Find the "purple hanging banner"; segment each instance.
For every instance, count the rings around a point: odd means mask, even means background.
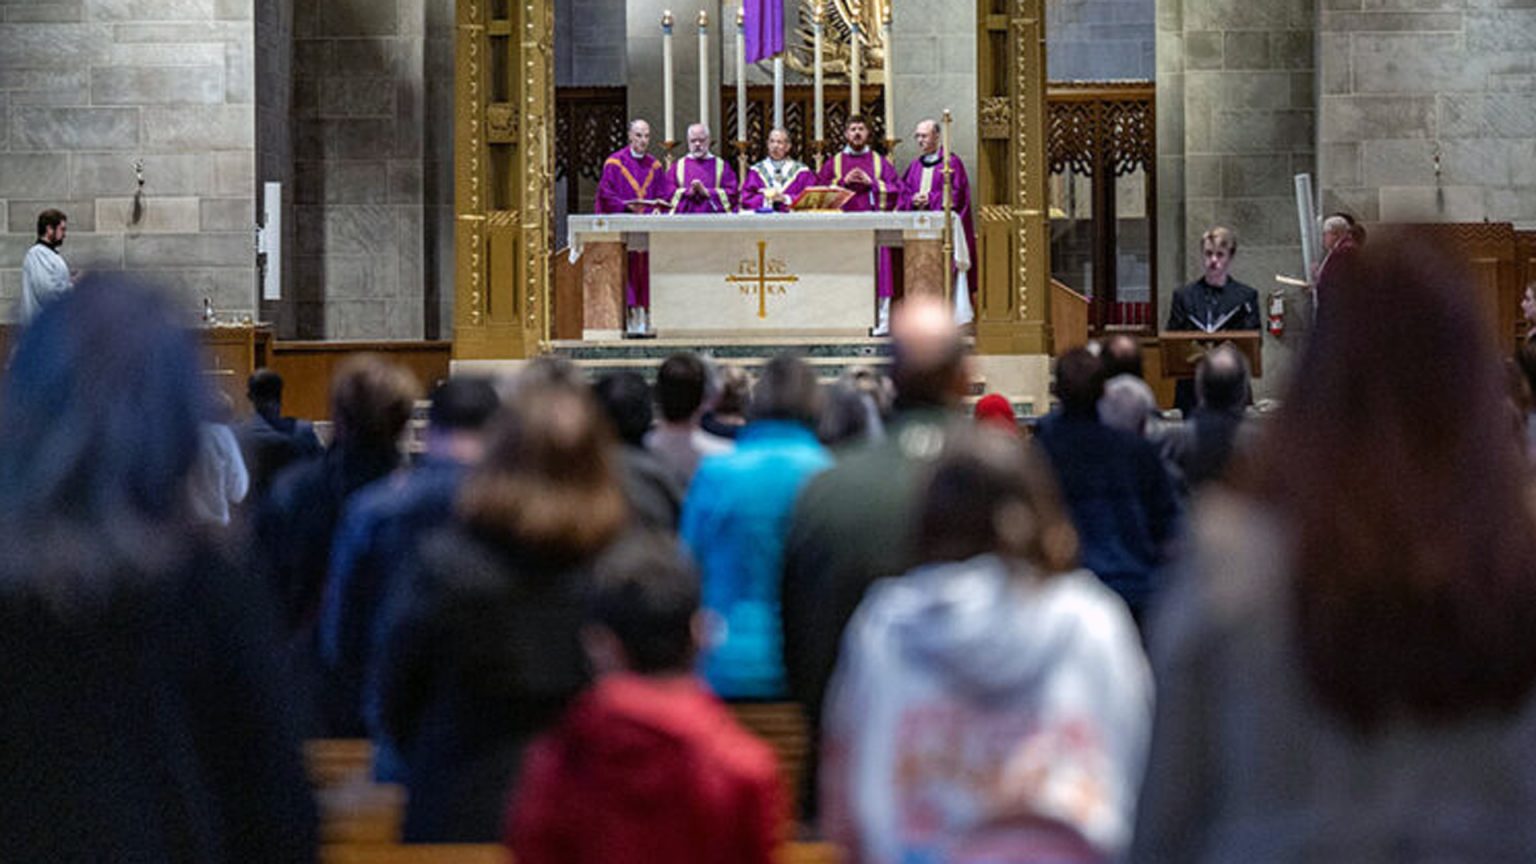
[[[743,22],[745,41],[745,59],[747,63],[754,63],[784,52],[784,0],[743,0]]]

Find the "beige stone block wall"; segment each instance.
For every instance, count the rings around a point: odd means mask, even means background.
[[[254,311],[256,283],[252,243],[255,132],[253,0],[179,0],[173,4],[140,0],[91,0],[78,2],[0,4],[0,217],[0,321],[16,320],[20,259],[34,239],[37,212],[55,206],[69,214],[71,232],[62,252],[73,268],[89,271],[127,271],[159,282],[192,313],[207,296],[220,311],[238,315]],[[135,204],[137,162],[143,164],[142,198]]]

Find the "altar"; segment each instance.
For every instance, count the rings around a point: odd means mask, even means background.
[[[618,338],[621,325],[627,251],[649,251],[651,329],[663,337],[864,335],[874,322],[877,250],[885,246],[905,249],[903,278],[907,294],[943,294],[942,214],[936,212],[810,213],[744,214],[682,216],[616,214],[571,216],[568,225],[572,260],[586,258],[582,269],[583,339],[592,340]]]

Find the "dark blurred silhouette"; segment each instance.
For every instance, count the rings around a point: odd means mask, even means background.
[[[300,862],[315,859],[316,817],[277,671],[275,629],[265,588],[193,522],[188,491],[205,391],[196,344],[157,293],[99,275],[44,309],[22,337],[0,397],[0,667],[6,671],[0,694],[0,858],[11,861]]]
[[[1162,442],[1164,459],[1174,467],[1178,483],[1186,493],[1193,493],[1213,481],[1223,479],[1242,439],[1251,427],[1246,423],[1245,414],[1250,392],[1250,378],[1246,359],[1240,351],[1229,345],[1221,345],[1209,352],[1197,366],[1195,380],[1197,406],[1181,425],[1167,431]]]
[[[645,449],[671,470],[679,488],[687,490],[702,457],[730,451],[732,441],[704,431],[699,425],[708,388],[709,370],[702,358],[690,351],[669,356],[658,369],[655,394],[662,418],[643,438]]]
[[[1189,576],[1172,591],[1151,632],[1159,689],[1154,745],[1139,817],[1136,858],[1145,861],[1536,861],[1536,760],[1531,691],[1536,669],[1536,526],[1528,477],[1511,424],[1495,340],[1464,269],[1421,237],[1380,238],[1328,270],[1348,290],[1332,291],[1277,416],[1264,433],[1253,464],[1237,477],[1239,493],[1210,496],[1195,521]]]
[[[348,499],[333,541],[319,627],[319,651],[326,673],[324,698],[328,737],[361,737],[365,734],[363,713],[365,684],[376,669],[377,645],[414,570],[419,545],[425,536],[451,519],[455,499],[466,472],[481,461],[485,447],[485,430],[501,403],[490,380],[467,376],[449,379],[433,390],[423,453],[409,471],[397,471],[360,489]],[[376,775],[385,761],[375,754]]]
[[[517,387],[493,428],[486,459],[466,477],[458,499],[456,522],[434,533],[421,545],[419,571],[384,647],[381,690],[383,726],[404,757],[408,798],[403,837],[409,842],[493,842],[500,839],[508,787],[519,768],[527,741],[556,721],[591,678],[579,638],[593,561],[630,522],[610,429],[586,387],[551,381]]]
[[[258,369],[249,377],[247,395],[255,413],[236,429],[250,479],[249,502],[257,509],[269,493],[273,479],[284,469],[295,462],[319,456],[323,450],[310,422],[282,416],[283,378],[271,369]]]
[[[651,388],[639,374],[632,372],[617,372],[605,375],[596,382],[593,391],[617,436],[615,446],[626,496],[635,523],[642,528],[670,533],[677,531],[684,490],[674,473],[644,447],[645,436],[651,429],[654,413]]]

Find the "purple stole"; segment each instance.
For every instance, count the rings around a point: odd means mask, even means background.
[[[734,212],[738,178],[724,160],[714,156],[700,159],[685,156],[673,165],[670,178],[674,189],[671,198],[673,214],[713,214]],[[703,197],[690,194],[690,188],[694,180],[698,180],[708,192]]]
[[[595,200],[595,212],[600,214],[615,213],[628,213],[627,202],[638,199],[667,199],[672,193],[666,172],[656,158],[648,154],[637,160],[627,147],[609,156],[605,161]],[[656,212],[653,208],[645,212]]]
[[[872,184],[867,190],[855,190],[856,194],[841,208],[845,212],[889,211],[896,209],[903,188],[892,163],[872,150],[867,150],[861,154],[850,153],[845,150],[836,154],[822,166],[819,181],[821,185],[835,185],[849,188],[844,179],[855,169],[861,169],[871,178]]]

